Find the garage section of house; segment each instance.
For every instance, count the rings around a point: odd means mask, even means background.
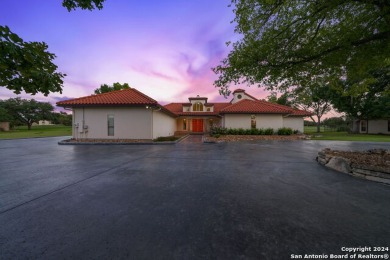
[[[162,136],[169,136],[173,135],[176,129],[176,116],[153,99],[133,88],[122,90],[57,102],[58,106],[72,109],[73,115],[73,138],[78,139],[152,139]]]

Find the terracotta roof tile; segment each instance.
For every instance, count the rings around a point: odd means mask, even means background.
[[[158,105],[157,101],[142,93],[134,88],[119,90],[101,94],[94,95],[78,98],[57,102],[58,106],[68,107],[79,106],[94,106],[99,105],[99,106],[122,105]]]
[[[256,101],[245,99],[244,99],[225,108],[220,111],[222,113],[270,113],[287,114],[292,113],[292,108],[284,106],[279,105],[275,105],[271,103],[264,101],[254,100]]]

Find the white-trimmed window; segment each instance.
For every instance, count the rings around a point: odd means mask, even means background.
[[[193,111],[203,111],[203,104],[200,102],[195,102],[197,103],[193,104]]]
[[[108,134],[108,136],[114,136],[114,116],[113,114],[109,114],[107,117]]]
[[[361,123],[361,132],[366,132],[367,130],[367,121],[366,120],[362,120]]]

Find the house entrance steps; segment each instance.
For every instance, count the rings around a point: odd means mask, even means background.
[[[192,135],[192,134],[190,135],[179,143],[180,144],[184,144],[203,143],[203,134],[194,134]]]

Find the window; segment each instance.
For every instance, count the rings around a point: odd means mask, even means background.
[[[210,108],[207,108],[207,112],[210,112]]]
[[[114,115],[110,114],[109,114],[107,118],[108,132],[108,136],[114,136]]]
[[[203,104],[200,102],[198,102],[194,104],[193,107],[193,111],[203,111]]]
[[[256,127],[256,116],[255,115],[251,115],[251,129],[255,129]]]
[[[186,119],[183,119],[183,130],[187,130],[187,123]]]
[[[240,95],[239,93],[237,96],[238,99],[241,99],[242,97],[241,93]]]
[[[367,130],[367,121],[363,120],[361,122],[361,132],[366,132]]]

